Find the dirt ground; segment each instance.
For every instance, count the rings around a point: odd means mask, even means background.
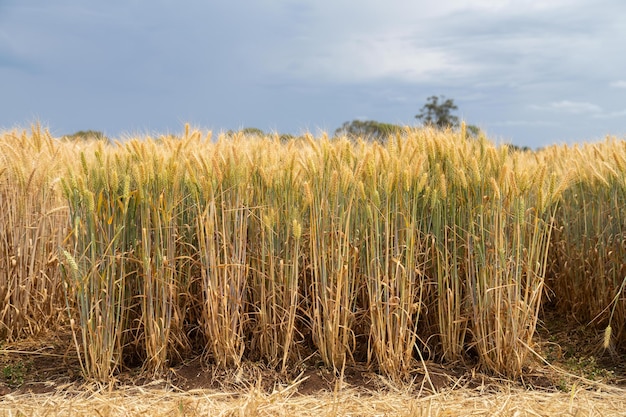
[[[46,415],[81,415],[78,410],[99,410],[96,415],[233,415],[391,415],[554,415],[626,415],[626,354],[617,350],[603,351],[590,341],[602,336],[596,331],[583,326],[570,326],[569,331],[554,318],[538,330],[536,348],[549,364],[537,360],[520,381],[507,381],[481,373],[463,364],[444,366],[429,361],[418,366],[409,380],[399,384],[390,381],[363,365],[347,367],[340,376],[319,365],[314,358],[287,373],[281,373],[256,363],[247,363],[235,372],[226,372],[206,364],[198,357],[170,369],[159,380],[140,379],[138,369],[128,369],[119,374],[115,385],[104,387],[87,383],[82,379],[78,360],[68,332],[43,335],[35,340],[27,340],[0,346],[0,415]]]

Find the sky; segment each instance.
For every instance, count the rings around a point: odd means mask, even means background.
[[[458,107],[457,116],[481,128],[492,140],[536,148],[556,143],[601,141],[606,135],[626,138],[626,3],[622,0],[427,0],[229,0],[112,0],[106,1],[66,0],[0,0],[0,130],[26,128],[38,121],[57,136],[83,130],[98,130],[113,138],[183,132],[185,122],[201,130],[223,131],[248,127],[289,134],[332,132],[344,122],[356,119],[413,125],[419,124],[415,117],[431,95],[451,97]]]

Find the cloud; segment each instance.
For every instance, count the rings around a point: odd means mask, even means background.
[[[538,120],[507,120],[503,121],[498,121],[488,123],[492,126],[505,127],[515,127],[519,126],[532,127],[538,127],[555,126],[559,124],[557,123],[548,121]]]
[[[553,102],[546,105],[532,105],[531,108],[535,110],[544,110],[553,111],[561,113],[579,114],[588,113],[602,113],[602,108],[595,104],[587,102],[580,102],[565,100],[561,100],[563,101]]]
[[[350,2],[308,1],[308,15],[298,26],[290,26],[285,38],[277,41],[278,51],[264,51],[259,60],[269,72],[298,79],[313,79],[319,77],[325,81],[338,82],[364,82],[380,80],[394,80],[411,83],[435,83],[443,85],[465,85],[488,82],[495,86],[510,86],[521,89],[550,77],[550,84],[572,84],[596,70],[579,56],[596,56],[614,45],[604,45],[607,28],[612,28],[612,15],[604,16],[578,0],[559,0],[551,1],[479,0],[472,2],[457,0],[425,4],[390,0],[382,8],[379,1],[363,0],[356,9]],[[293,0],[274,0],[291,5]],[[617,63],[609,68],[622,68]],[[609,39],[619,39],[619,33]]]
[[[426,96],[444,94],[455,99],[468,121],[511,137],[545,141],[569,135],[579,137],[623,125],[626,54],[617,54],[626,36],[626,25],[621,24],[624,8],[622,0],[598,0],[592,4],[584,0],[452,0],[426,3],[401,0],[363,0],[359,3],[329,0],[263,0],[255,2],[184,2],[114,1],[105,5],[71,0],[46,1],[0,0],[0,75],[16,92],[15,97],[69,97],[62,106],[43,100],[25,100],[18,106],[8,98],[0,109],[0,124],[37,112],[62,126],[73,126],[78,122],[107,120],[106,130],[170,128],[179,118],[214,127],[234,128],[241,124],[295,131],[304,127],[328,126],[330,130],[356,115],[393,122],[407,117],[410,124]],[[90,106],[79,106],[91,97],[100,97]],[[23,70],[31,64],[32,74]]]
[[[362,82],[386,79],[392,79],[413,82],[425,81],[435,77],[454,76],[468,71],[468,67],[460,65],[451,54],[438,48],[422,47],[414,44],[409,37],[398,34],[388,34],[383,36],[378,35],[363,35],[351,37],[337,42],[324,48],[319,49],[300,65],[290,65],[300,76],[309,77],[315,77],[319,76],[333,81],[348,82]]]
[[[626,109],[623,109],[623,110],[604,113],[598,114],[596,114],[592,117],[599,119],[610,119],[622,117],[626,116]]]
[[[596,119],[612,119],[626,116],[626,109],[614,111],[605,111],[599,106],[595,104],[587,102],[579,102],[564,100],[560,101],[542,105],[533,105],[529,107],[534,110],[549,111],[560,113],[576,115],[585,114],[589,114]]]

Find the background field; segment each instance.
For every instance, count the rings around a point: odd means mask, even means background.
[[[626,142],[611,138],[600,143],[552,147],[532,152],[496,146],[484,138],[469,139],[465,131],[405,130],[382,143],[310,136],[288,140],[235,134],[217,137],[188,129],[178,137],[135,138],[122,143],[59,141],[38,128],[4,133],[0,137],[0,303],[0,341],[6,345],[56,332],[69,338],[82,376],[90,381],[111,382],[130,369],[145,378],[158,378],[198,356],[203,365],[231,371],[254,361],[283,374],[311,363],[339,375],[349,367],[362,366],[393,381],[405,382],[427,371],[424,363],[458,366],[519,382],[537,363],[539,325],[548,340],[557,318],[565,329],[585,326],[589,349],[624,363],[626,304]]]

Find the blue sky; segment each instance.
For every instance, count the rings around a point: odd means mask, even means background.
[[[259,0],[255,1],[145,0],[113,0],[102,2],[80,0],[0,0],[0,130],[27,126],[38,120],[56,136],[90,128],[116,138],[140,134],[179,133],[186,121],[195,127],[217,131],[250,127],[289,133],[333,131],[345,121],[360,118],[400,124],[416,124],[415,116],[430,95],[445,95],[459,105],[458,116],[486,131],[493,139],[534,147],[555,143],[596,141],[608,134],[626,137],[626,3],[622,0],[448,0],[440,2],[399,0]]]

